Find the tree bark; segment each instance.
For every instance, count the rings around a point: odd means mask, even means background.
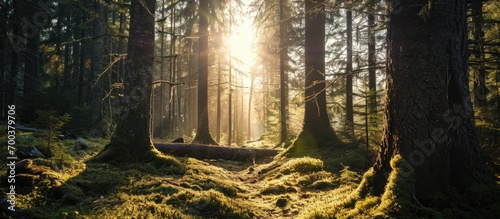
[[[104,125],[100,123],[102,123],[101,107],[101,101],[103,97],[103,84],[102,79],[98,79],[98,75],[102,72],[102,57],[104,45],[105,24],[104,11],[104,4],[103,0],[93,0],[93,9],[97,17],[94,18],[92,26],[92,32],[91,57],[91,68],[89,74],[89,80],[87,86],[88,97],[87,102],[92,111],[92,116],[99,122],[99,126]]]
[[[326,0],[306,0],[305,5],[306,18],[305,23],[305,111],[303,127],[294,144],[296,152],[308,148],[314,148],[322,146],[326,146],[328,142],[336,141],[338,139],[330,124],[326,108],[325,79],[325,8]]]
[[[480,151],[473,125],[473,114],[468,87],[467,57],[466,6],[465,0],[445,0],[437,4],[425,0],[413,1],[401,1],[400,10],[391,12],[387,40],[387,82],[386,104],[382,144],[374,168],[374,177],[366,182],[374,183],[368,187],[376,195],[386,192],[399,192],[390,190],[393,186],[386,187],[388,180],[404,189],[400,192],[407,192],[425,206],[429,206],[435,199],[437,194],[448,194],[452,190],[461,193],[481,182],[491,180],[490,176]],[[386,178],[396,172],[399,178]],[[400,162],[393,161],[396,156],[401,157]],[[433,203],[437,205],[450,203]],[[420,4],[424,7],[413,7]]]
[[[222,90],[221,86],[222,78],[221,59],[219,54],[218,59],[218,66],[217,85],[217,107],[216,105],[217,111],[216,119],[217,123],[216,132],[217,133],[216,137],[216,141],[219,142],[220,142],[221,130],[221,98]]]
[[[208,22],[208,1],[199,1],[199,59],[198,66],[199,70],[198,85],[198,122],[196,135],[194,139],[193,138],[193,143],[213,144],[216,145],[217,143],[213,139],[210,133],[209,129],[208,106],[208,96],[207,92],[208,88]]]
[[[288,102],[288,85],[286,68],[287,54],[288,50],[286,44],[285,39],[287,35],[286,24],[287,24],[286,20],[285,13],[286,0],[279,0],[280,8],[279,17],[280,25],[279,29],[280,37],[280,95],[280,122],[281,128],[280,141],[285,142],[287,138],[287,126],[288,106],[287,108]],[[249,139],[251,137],[249,134]],[[249,131],[250,134],[250,128]]]
[[[369,76],[369,86],[368,84],[369,90],[368,97],[369,111],[370,123],[375,126],[376,120],[377,106],[376,71],[376,48],[375,29],[375,25],[374,6],[373,1],[370,1],[368,19],[368,60],[369,70],[368,68]]]
[[[150,109],[152,85],[152,79],[154,56],[154,50],[155,0],[133,0],[131,5],[130,12],[131,16],[130,25],[126,72],[124,83],[124,95],[125,99],[123,108],[116,128],[110,142],[105,148],[96,158],[101,161],[136,162],[144,158],[153,149],[153,145],[151,141],[151,131],[150,127],[151,113]]]

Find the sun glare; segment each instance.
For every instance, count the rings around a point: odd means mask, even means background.
[[[247,59],[251,58],[255,55],[253,51],[252,46],[254,34],[251,24],[250,26],[241,26],[236,29],[236,33],[232,33],[230,39],[232,56],[235,58],[241,59],[241,61],[245,61]]]
[[[255,30],[252,24],[252,19],[247,16],[241,16],[239,22],[235,23],[232,29],[231,34],[229,41],[231,49],[231,53],[233,60],[233,67],[238,69],[242,71],[248,71],[256,57],[255,52],[253,48],[253,44],[255,36]]]

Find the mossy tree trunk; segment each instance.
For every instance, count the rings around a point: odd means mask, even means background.
[[[325,78],[325,10],[326,0],[305,0],[305,7],[306,16],[305,23],[305,113],[304,117],[303,128],[295,141],[294,146],[298,153],[302,149],[314,148],[326,145],[327,142],[336,141],[337,137],[330,124],[326,109]]]
[[[154,50],[155,0],[132,0],[130,11],[131,16],[130,21],[130,27],[124,84],[124,95],[125,99],[119,121],[110,142],[97,158],[98,160],[107,161],[112,160],[120,162],[137,162],[144,158],[154,148],[151,139],[150,120],[151,116],[150,107],[151,100],[153,64],[154,58]]]
[[[198,66],[199,70],[198,85],[198,121],[196,135],[194,139],[193,138],[193,143],[211,144],[215,145],[217,144],[211,135],[209,130],[208,109],[208,60],[208,13],[209,13],[207,0],[201,0],[199,3],[199,48],[199,61]]]
[[[467,66],[466,0],[445,0],[438,2],[424,0],[416,1],[401,1],[397,9],[390,14],[390,22],[387,37],[387,85],[385,117],[382,144],[374,168],[373,178],[367,180],[369,191],[376,196],[395,187],[387,186],[388,183],[400,184],[407,183],[402,191],[417,200],[424,206],[447,204],[436,199],[441,194],[450,195],[450,191],[455,194],[463,193],[478,183],[491,179],[481,153],[474,129],[473,120],[474,120],[469,91]],[[386,178],[397,171],[396,175],[405,179],[395,180]],[[391,162],[396,156],[401,158],[401,162],[393,163],[391,168]]]

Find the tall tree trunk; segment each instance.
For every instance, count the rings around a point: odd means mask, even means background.
[[[256,77],[252,75],[250,88],[248,100],[248,108],[247,123],[248,129],[247,127],[248,133],[247,139],[249,140],[252,140],[252,116],[252,104],[254,89],[254,84]],[[285,127],[286,129],[286,126]]]
[[[208,1],[204,0],[199,2],[199,40],[199,56],[198,67],[199,71],[198,84],[198,119],[197,130],[195,138],[193,139],[193,143],[213,144],[217,144],[213,139],[210,133],[209,129],[208,106],[208,93],[207,95],[208,87],[208,27]]]
[[[285,14],[285,10],[286,0],[280,0],[279,5],[280,3],[280,11],[279,15],[280,25],[280,81],[280,117],[281,133],[280,137],[281,137],[280,141],[285,142],[287,138],[287,120],[288,112],[287,108],[288,102],[288,87],[287,74],[285,70],[286,69],[287,49],[285,39],[287,35],[286,24],[287,24]]]
[[[124,41],[124,36],[123,36],[125,32],[125,13],[121,12],[123,13],[120,13],[119,24],[119,29],[118,31],[120,36],[118,41],[118,45],[119,53],[122,54],[126,53],[126,45]],[[118,81],[121,82],[124,74],[124,65],[125,61],[123,59],[119,61],[119,68],[117,78]]]
[[[7,44],[9,43],[6,29],[7,25],[8,13],[10,9],[9,4],[7,4],[7,1],[1,1],[0,6],[2,9],[0,12],[0,53],[1,51],[0,60],[0,116],[0,120],[6,120],[6,117],[4,117],[7,111],[6,94],[7,84],[8,86],[7,77],[7,69],[9,45]]]
[[[36,84],[38,80],[39,72],[40,55],[39,53],[40,37],[39,33],[34,36],[28,38],[28,42],[26,45],[26,50],[24,50],[25,54],[24,72],[24,79],[23,96],[28,97],[34,95],[36,92]]]
[[[23,96],[26,102],[31,105],[33,95],[37,93],[36,84],[38,79],[39,71],[40,56],[39,52],[40,38],[40,33],[38,28],[34,28],[33,32],[29,33],[27,37],[27,41],[26,48],[24,51],[24,66],[25,64],[24,73],[24,77]],[[25,9],[29,15],[33,15],[39,11],[26,4]],[[56,61],[56,65],[55,69],[57,70],[58,61]],[[58,18],[58,26],[60,26],[60,22]],[[57,47],[55,51],[60,51]]]
[[[221,129],[221,98],[222,90],[221,86],[222,78],[221,59],[219,54],[218,59],[218,66],[217,85],[217,115],[216,121],[217,119],[217,125],[216,129],[217,129],[216,133],[217,133],[216,137],[216,141],[219,142],[220,142]]]
[[[171,26],[170,31],[170,56],[171,56],[169,60],[170,64],[170,81],[174,83],[177,79],[176,77],[177,73],[176,71],[175,44],[176,40],[175,29],[176,29],[175,24],[175,7],[171,7],[171,18],[170,22]],[[177,88],[173,86],[170,86],[170,92],[168,97],[169,99],[169,111],[170,123],[169,125],[170,135],[176,136],[176,129],[177,125],[176,116],[176,100]]]
[[[69,44],[66,44],[64,47],[64,59],[63,82],[63,89],[65,92],[69,90],[68,89],[70,85],[70,79],[71,75],[70,68],[70,59],[69,54],[70,56],[70,50],[75,47]],[[70,24],[69,26],[68,24],[67,29],[68,33],[70,33],[74,30],[73,29]],[[68,23],[71,24],[71,15],[69,15],[66,20],[67,20]]]
[[[153,148],[151,140],[151,131],[150,127],[151,113],[150,109],[151,99],[153,66],[154,62],[154,54],[155,0],[132,0],[130,11],[131,15],[129,37],[126,72],[124,84],[124,90],[125,102],[116,128],[110,142],[103,151],[99,154],[97,159],[103,161],[134,162],[141,161]]]
[[[402,10],[391,14],[387,38],[387,94],[383,136],[382,143],[373,171],[373,178],[368,178],[368,187],[375,194],[386,192],[383,197],[400,197],[386,200],[397,205],[409,204],[399,201],[406,196],[410,202],[416,199],[423,206],[450,205],[446,200],[436,198],[441,194],[450,195],[452,191],[463,193],[469,189],[473,189],[477,183],[492,180],[480,151],[473,124],[473,114],[468,87],[467,58],[466,0],[445,0],[435,4],[431,1],[421,0],[417,1],[400,1]],[[424,7],[413,7],[420,4]]]
[[[160,103],[159,116],[159,131],[158,131],[160,139],[164,139],[165,128],[164,126],[165,122],[164,115],[165,108],[164,101],[164,84],[160,83],[160,92],[159,99],[160,97],[159,105]],[[160,80],[165,80],[164,76],[165,72],[164,73],[165,68],[164,57],[164,50],[165,38],[164,34],[165,30],[165,23],[166,19],[161,21],[160,26],[161,24],[160,41],[160,55],[161,59],[160,68]],[[162,1],[161,18],[165,18],[165,0]]]
[[[368,60],[369,70],[368,68],[369,80],[368,84],[369,90],[368,96],[369,112],[370,122],[374,125],[376,119],[377,106],[376,74],[376,47],[375,30],[375,26],[374,5],[373,1],[370,1],[368,19]]]
[[[8,87],[6,93],[6,107],[9,105],[15,105],[17,102],[17,77],[19,69],[19,58],[20,46],[21,42],[24,38],[21,35],[20,26],[20,22],[21,10],[20,1],[14,1],[13,3],[14,11],[12,23],[11,25],[13,29],[13,38],[12,42],[10,74],[8,78]],[[4,117],[7,118],[7,111],[5,107]]]
[[[39,51],[40,39],[40,35],[38,31],[35,32],[32,37],[28,37],[27,40],[26,48],[24,51],[24,77],[23,96],[22,100],[24,108],[24,118],[28,121],[32,121],[35,117],[35,111],[37,99],[35,96],[37,93],[37,85],[39,76],[40,66],[40,56]]]
[[[352,7],[351,3],[346,3],[347,5],[346,17],[347,37],[347,43],[346,78],[346,121],[345,128],[347,132],[354,136],[353,103],[353,89],[352,54],[352,12],[351,7]]]
[[[233,84],[232,75],[232,56],[230,53],[229,58],[228,72],[229,76],[228,87],[228,137],[227,144],[230,145],[232,144],[233,132],[233,87],[232,82]]]
[[[105,6],[103,0],[94,0],[93,7],[94,11],[97,17],[93,19],[92,31],[93,29],[91,52],[91,69],[89,73],[89,83],[87,88],[88,96],[87,103],[92,110],[93,117],[97,120],[99,125],[101,126],[102,119],[101,116],[101,101],[103,97],[103,92],[102,94],[103,86],[102,79],[99,79],[98,76],[103,70],[102,65],[102,57],[104,45],[105,24],[104,11]]]
[[[299,152],[304,149],[325,146],[329,143],[338,140],[336,135],[331,126],[326,109],[325,74],[325,10],[326,0],[305,0],[305,11],[306,15],[305,24],[305,109],[303,128],[294,143],[296,152]]]
[[[79,50],[75,54],[79,54],[78,60],[78,105],[83,107],[84,103],[84,92],[85,74],[85,70],[84,65],[85,67],[86,45],[86,41],[82,39],[87,35],[84,27],[80,27],[80,32],[78,35],[82,40],[80,42]],[[81,12],[80,16],[79,23],[76,23],[80,26],[87,22],[86,14]],[[76,66],[75,64],[75,70],[76,68],[77,64]]]
[[[228,69],[228,136],[227,143],[229,146],[232,144],[233,134],[233,90],[232,67],[233,69],[232,62],[232,51],[230,47],[229,51],[229,55],[228,60],[229,58]],[[232,5],[231,3],[229,9],[230,7],[229,29],[229,35],[233,34],[232,33],[233,22],[232,17],[233,19],[232,9]]]

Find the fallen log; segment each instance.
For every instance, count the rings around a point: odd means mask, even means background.
[[[191,157],[199,159],[221,159],[228,160],[249,162],[255,159],[257,160],[263,158],[267,157],[271,157],[276,155],[282,150],[270,149],[253,148],[237,147],[230,147],[211,145],[200,144],[182,143],[176,143],[158,142],[154,143],[155,147],[162,153],[171,155],[179,157],[185,157],[183,156]]]

